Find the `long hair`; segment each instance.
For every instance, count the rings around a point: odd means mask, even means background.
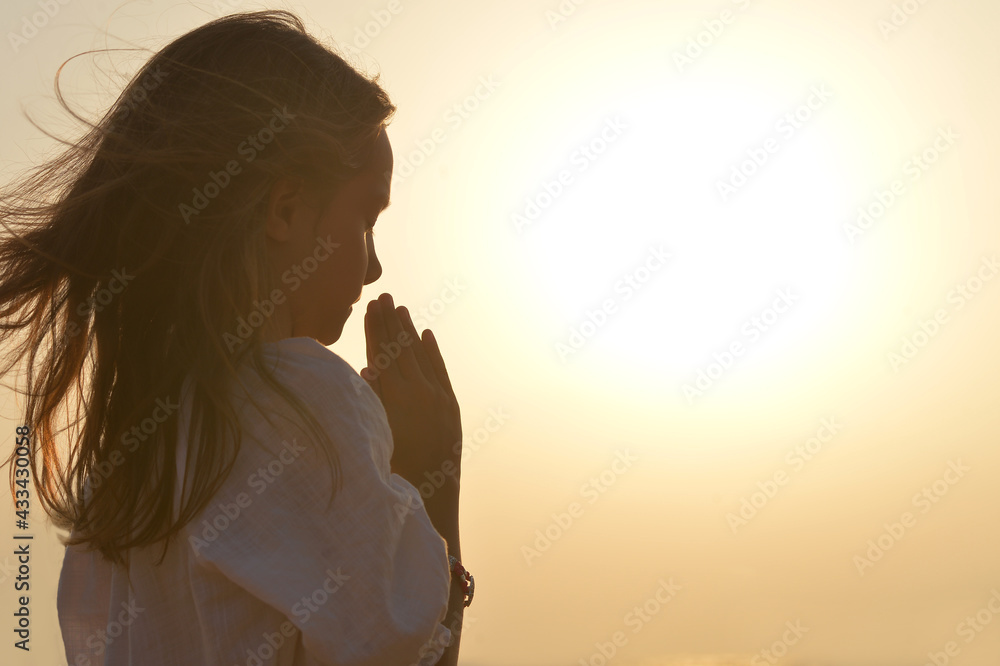
[[[371,148],[395,110],[383,88],[308,34],[294,13],[262,10],[225,16],[186,33],[152,56],[97,123],[71,112],[55,82],[59,103],[87,128],[81,140],[64,143],[64,152],[18,179],[0,195],[0,220],[8,233],[0,242],[0,343],[9,350],[0,367],[5,376],[15,369],[24,377],[23,423],[30,428],[29,458],[38,501],[56,526],[74,532],[63,544],[87,544],[113,562],[128,564],[128,549],[165,541],[163,546],[209,502],[232,468],[242,440],[231,394],[240,362],[250,362],[302,417],[329,456],[334,448],[304,404],[269,373],[261,351],[261,329],[239,325],[274,289],[267,259],[264,225],[269,188],[279,177],[299,178],[324,206],[342,184],[364,167]],[[199,439],[189,494],[173,520],[179,392],[188,378],[194,394],[188,437]],[[12,497],[15,490],[15,451],[8,458]],[[68,445],[64,462],[58,444],[65,432]],[[340,466],[331,458],[336,489]]]

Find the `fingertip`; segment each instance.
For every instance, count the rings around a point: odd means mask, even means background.
[[[405,327],[419,339],[420,337],[420,333],[416,327],[415,323],[413,321],[409,310],[404,307],[406,306],[400,306],[403,307],[403,315],[401,318]]]

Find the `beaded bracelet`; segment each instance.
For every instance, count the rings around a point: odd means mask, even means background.
[[[475,587],[474,577],[466,570],[458,559],[449,554],[449,560],[452,574],[457,575],[462,586],[464,598],[464,606],[468,607],[471,603],[474,595]]]

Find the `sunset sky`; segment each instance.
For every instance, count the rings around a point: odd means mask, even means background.
[[[0,157],[4,179],[46,156],[54,145],[26,121],[23,109],[54,131],[77,132],[53,101],[52,80],[61,62],[84,50],[136,46],[153,50],[223,12],[287,8],[367,74],[377,74],[398,109],[388,131],[395,157],[391,207],[379,218],[375,240],[384,274],[364,291],[361,305],[387,291],[437,337],[462,409],[466,451],[462,471],[462,560],[478,582],[462,639],[462,664],[475,666],[747,666],[923,666],[953,643],[948,665],[1000,665],[1000,381],[1000,186],[1000,5],[990,0],[938,2],[747,0],[512,0],[486,3],[431,0],[278,3],[70,0],[30,38],[23,38],[38,0],[8,0],[0,12],[3,31]],[[0,663],[65,664],[54,602],[63,549],[36,513],[31,656],[11,648],[13,546],[0,548],[0,605],[7,619]],[[64,68],[64,89],[74,109],[101,114],[149,53],[78,57]],[[360,305],[331,349],[360,371],[367,363]],[[3,440],[11,448],[19,411],[12,391],[0,392]]]

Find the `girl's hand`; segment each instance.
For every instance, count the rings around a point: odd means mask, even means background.
[[[376,300],[370,301],[365,317],[367,364],[360,374],[382,401],[393,436],[394,448],[391,460],[391,471],[398,474],[417,487],[429,480],[436,489],[445,483],[458,489],[462,442],[460,409],[435,338],[428,328],[420,338],[406,308],[401,306],[395,309],[391,295],[384,293]]]

